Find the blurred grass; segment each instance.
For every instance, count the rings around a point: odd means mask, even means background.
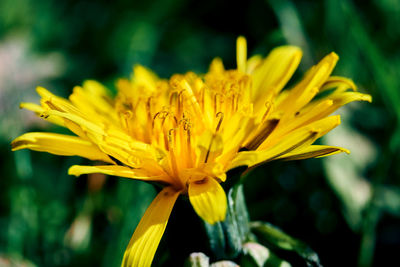
[[[245,186],[251,219],[269,221],[309,244],[320,256],[323,266],[379,266],[384,262],[395,261],[400,242],[399,198],[400,171],[398,167],[400,140],[400,53],[398,46],[400,39],[400,2],[395,0],[378,1],[340,0],[306,1],[274,0],[224,3],[217,1],[154,0],[149,2],[131,1],[97,1],[1,0],[0,5],[0,149],[1,157],[0,208],[0,259],[28,261],[38,266],[118,266],[125,247],[136,225],[155,192],[150,185],[113,177],[107,178],[100,189],[93,189],[92,182],[103,179],[98,177],[83,177],[76,179],[67,175],[67,168],[72,164],[85,162],[81,159],[60,157],[28,151],[10,152],[9,141],[25,131],[54,129],[17,108],[20,101],[35,101],[34,87],[41,85],[66,97],[74,86],[89,78],[99,80],[112,88],[117,77],[130,75],[133,64],[139,63],[150,67],[163,77],[190,70],[205,72],[212,57],[220,56],[229,68],[235,66],[235,37],[245,35],[249,44],[249,54],[258,53],[265,55],[273,47],[284,44],[298,45],[304,50],[304,57],[297,77],[326,54],[333,50],[341,56],[335,73],[352,78],[362,91],[373,94],[373,104],[352,105],[344,111],[343,134],[329,135],[323,142],[358,142],[350,156],[334,156],[325,160],[315,159],[298,162],[271,163],[254,171]],[[354,199],[365,187],[369,193],[360,205]],[[373,151],[369,160],[359,160],[365,153],[365,147]],[[168,246],[163,246],[164,254],[168,256]]]

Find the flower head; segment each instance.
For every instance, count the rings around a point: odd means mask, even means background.
[[[328,116],[342,105],[358,100],[371,101],[371,96],[356,92],[355,84],[349,79],[330,75],[338,59],[336,53],[331,53],[308,71],[303,79],[292,88],[283,90],[299,64],[302,53],[298,47],[284,46],[274,49],[265,59],[257,55],[247,59],[246,40],[240,36],[237,41],[237,69],[225,70],[221,59],[214,59],[207,74],[201,76],[191,72],[181,75],[174,75],[168,80],[161,79],[144,67],[136,66],[130,80],[122,79],[117,82],[118,94],[113,99],[105,87],[94,81],[86,81],[82,87],[76,86],[68,99],[59,98],[40,86],[37,90],[41,97],[41,104],[21,103],[22,107],[33,111],[45,119],[70,129],[76,136],[50,133],[27,133],[15,139],[12,144],[13,151],[25,148],[61,155],[76,155],[107,163],[99,166],[71,166],[69,174],[78,176],[83,174],[100,173],[160,183],[163,188],[147,210],[135,231],[125,253],[123,266],[149,266],[162,236],[175,201],[180,194],[187,194],[194,209],[201,218],[212,224],[225,219],[227,207],[226,195],[220,184],[227,179],[225,172],[239,166],[251,167],[276,159],[293,160],[325,156],[348,151],[342,148],[330,146],[311,145],[319,138],[340,124],[339,115]]]

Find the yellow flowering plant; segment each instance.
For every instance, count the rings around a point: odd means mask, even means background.
[[[105,87],[96,81],[85,81],[82,86],[76,86],[68,99],[61,98],[40,87],[36,89],[41,98],[40,105],[22,102],[21,107],[32,111],[44,119],[69,129],[74,135],[38,132],[25,133],[12,141],[12,150],[28,149],[66,156],[77,155],[91,160],[102,161],[104,165],[88,166],[73,165],[68,174],[78,176],[83,174],[100,173],[157,183],[163,187],[144,214],[125,251],[122,266],[150,266],[167,224],[170,214],[179,195],[187,195],[196,213],[209,224],[224,221],[227,211],[227,196],[220,184],[229,179],[225,172],[244,165],[250,168],[277,159],[294,160],[326,156],[349,151],[339,147],[312,144],[319,138],[340,124],[340,116],[331,114],[340,107],[352,101],[371,101],[371,96],[357,92],[354,83],[347,78],[330,75],[339,57],[334,53],[329,54],[307,72],[301,81],[291,88],[283,89],[300,63],[302,52],[298,47],[284,46],[273,49],[266,58],[257,55],[247,59],[246,40],[240,36],[237,40],[237,69],[227,70],[219,58],[213,60],[206,74],[187,73],[174,75],[168,80],[161,79],[155,74],[143,66],[135,66],[131,79],[120,79],[117,83],[118,94],[113,98]]]

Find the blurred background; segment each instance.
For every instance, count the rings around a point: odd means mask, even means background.
[[[167,78],[172,74],[189,71],[206,72],[212,58],[220,56],[228,68],[235,68],[235,39],[242,34],[248,39],[249,54],[266,54],[275,46],[289,44],[300,46],[305,53],[296,77],[300,77],[309,67],[333,50],[341,57],[334,73],[353,79],[361,91],[373,95],[373,103],[353,103],[340,110],[342,125],[324,138],[322,143],[343,146],[352,150],[352,155],[338,155],[323,159],[311,159],[298,162],[272,162],[255,170],[245,182],[245,195],[251,219],[271,222],[293,236],[304,241],[317,252],[323,266],[381,266],[385,262],[398,262],[400,246],[400,105],[400,0],[325,0],[317,1],[265,0],[220,2],[211,0],[197,1],[171,0],[139,1],[125,0],[103,1],[0,0],[0,266],[119,266],[125,248],[139,220],[156,193],[152,186],[126,179],[96,175],[75,178],[67,175],[68,166],[86,163],[83,159],[29,151],[10,152],[10,140],[27,131],[62,131],[17,107],[20,101],[38,102],[34,87],[41,85],[61,96],[68,96],[74,85],[79,85],[86,79],[96,79],[113,89],[117,77],[129,77],[133,64],[139,63],[151,68],[162,77]],[[154,264],[161,265],[169,253],[164,238]]]

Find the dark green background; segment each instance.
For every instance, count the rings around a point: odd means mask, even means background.
[[[142,214],[156,192],[149,184],[113,177],[108,178],[100,191],[88,185],[87,177],[74,178],[67,175],[69,165],[89,163],[82,159],[61,157],[29,151],[11,152],[9,142],[25,131],[62,131],[56,127],[41,123],[27,112],[17,109],[20,101],[37,101],[34,90],[37,85],[41,85],[62,96],[68,96],[74,85],[80,84],[86,79],[96,79],[113,89],[117,77],[129,77],[133,64],[140,63],[153,69],[162,77],[188,71],[205,72],[212,58],[220,56],[229,68],[235,67],[235,39],[242,34],[248,39],[249,55],[257,53],[265,55],[275,46],[286,44],[299,45],[305,54],[294,80],[329,52],[335,51],[341,58],[334,73],[352,78],[362,91],[373,95],[373,103],[352,104],[344,110],[343,136],[356,143],[353,153],[337,160],[313,159],[297,162],[273,162],[257,169],[244,184],[251,219],[271,222],[295,237],[307,242],[319,255],[323,266],[380,266],[387,261],[398,262],[400,239],[399,149],[400,145],[400,0],[353,1],[349,0],[299,1],[194,1],[172,0],[146,1],[90,1],[0,0],[0,147],[1,158],[0,199],[0,263],[27,261],[38,266],[118,266],[125,248]],[[344,187],[335,185],[335,167],[352,176]],[[155,262],[161,264],[171,255],[164,238]],[[83,238],[72,245],[65,236],[74,221],[75,237]],[[366,198],[362,205],[353,204],[352,197],[360,195]],[[188,224],[184,235],[199,231]],[[337,146],[328,138],[324,141]]]

